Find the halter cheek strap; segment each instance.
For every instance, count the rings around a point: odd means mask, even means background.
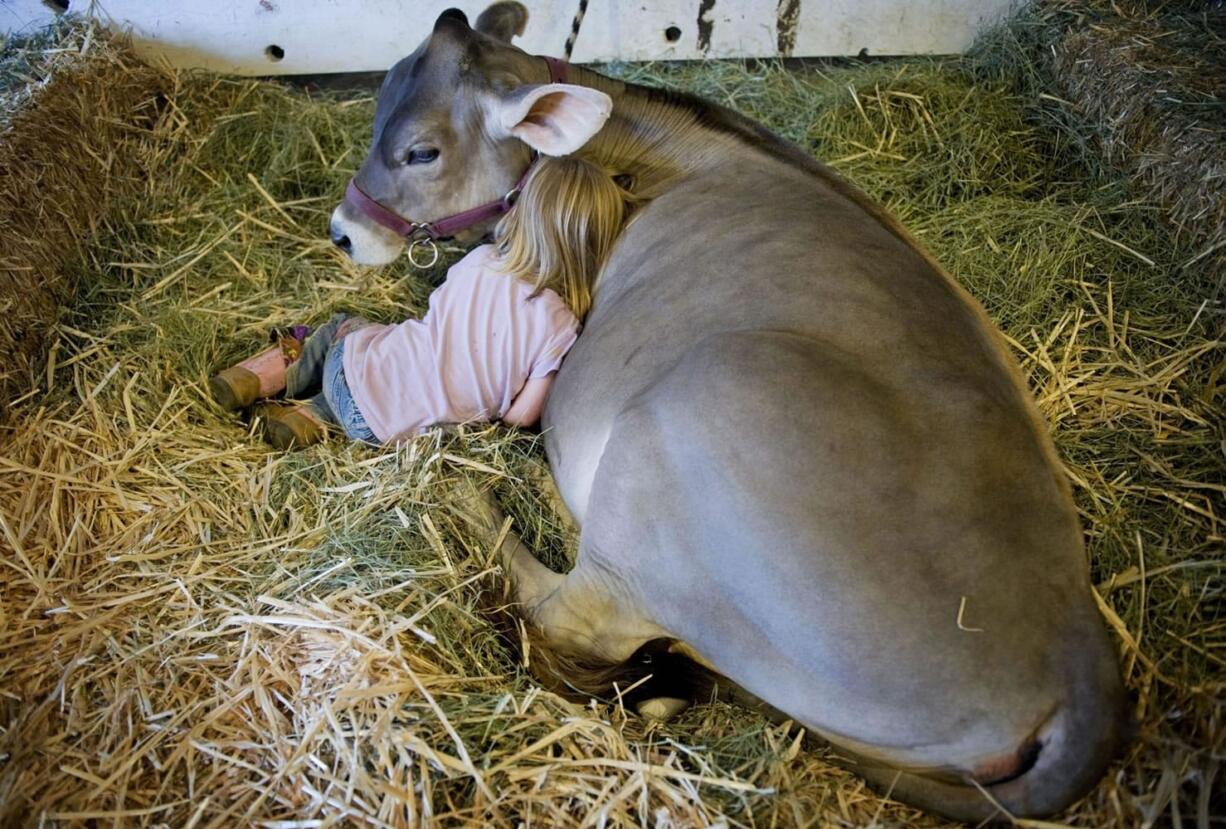
[[[407,239],[410,261],[417,267],[428,268],[438,261],[439,253],[436,242],[450,237],[469,228],[505,214],[511,209],[522,190],[538,157],[534,154],[531,162],[512,190],[498,200],[430,222],[417,222],[407,219],[379,202],[361,189],[354,177],[347,186],[343,203],[380,225]],[[545,56],[549,69],[551,83],[566,83],[568,64],[560,59]]]
[[[414,222],[402,217],[365,193],[352,178],[346,187],[345,202],[378,224],[406,238],[426,238],[436,241],[450,237],[470,227],[505,213],[512,207],[523,187],[534,164],[530,164],[528,169],[512,189],[499,200],[432,222]]]

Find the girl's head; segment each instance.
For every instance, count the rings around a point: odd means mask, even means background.
[[[541,157],[529,175],[516,207],[504,217],[496,229],[495,240],[508,272],[533,284],[537,290],[550,289],[557,293],[581,320],[589,310],[594,282],[624,224],[634,197],[615,182],[609,173],[591,162],[571,157]]]

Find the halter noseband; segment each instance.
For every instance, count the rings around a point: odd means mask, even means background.
[[[429,268],[440,258],[436,243],[471,227],[502,215],[511,209],[524,186],[537,158],[536,154],[512,190],[499,199],[431,222],[416,222],[405,218],[379,202],[361,189],[354,178],[348,182],[344,199],[345,204],[382,226],[407,239],[409,259],[418,268]],[[549,69],[551,83],[566,83],[568,63],[560,59],[545,56]],[[420,249],[428,250],[430,257],[428,261],[419,262],[414,254]]]

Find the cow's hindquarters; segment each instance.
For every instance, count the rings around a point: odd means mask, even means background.
[[[1118,737],[1120,684],[1113,654],[1089,593],[1075,515],[1025,411],[1013,411],[1008,401],[951,387],[939,399],[910,391],[902,380],[810,338],[784,332],[742,331],[716,335],[701,343],[617,417],[596,474],[580,554],[592,569],[610,574],[609,588],[749,691],[832,741],[891,769],[939,771],[966,786],[944,784],[930,774],[902,773],[894,793],[915,803],[929,789],[939,798],[967,790],[982,798],[970,779],[996,784],[1022,814],[1048,814],[1051,803],[1065,804],[1098,776]],[[972,807],[953,802],[922,804],[952,816]],[[1033,767],[1024,768],[1030,742],[1039,743]]]
[[[978,822],[1007,816],[1022,817],[1058,813],[1091,790],[1125,742],[1128,732],[1124,691],[1118,676],[1103,677],[1103,686],[1091,689],[1064,704],[1037,737],[1034,762],[1016,776],[998,783],[952,782],[906,770],[874,765],[851,765],[852,769],[864,776],[877,790],[889,793],[893,798],[961,821]]]

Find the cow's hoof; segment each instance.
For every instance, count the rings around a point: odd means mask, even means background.
[[[492,543],[501,530],[505,518],[492,492],[482,490],[468,478],[462,475],[453,481],[446,491],[445,506],[451,514],[468,526],[469,530],[478,535],[488,543]]]
[[[688,708],[690,704],[689,700],[671,697],[657,697],[639,702],[636,707],[637,713],[646,719],[658,722],[669,722]]]

